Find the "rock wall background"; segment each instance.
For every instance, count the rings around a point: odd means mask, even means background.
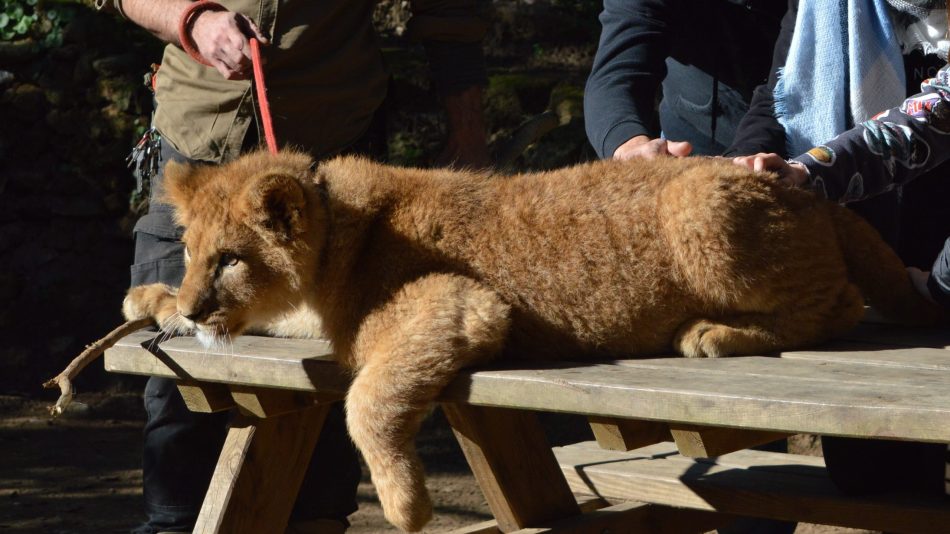
[[[39,389],[40,383],[54,375],[85,346],[121,322],[119,307],[129,279],[128,264],[132,255],[131,227],[144,206],[133,193],[135,184],[123,160],[147,125],[152,101],[141,80],[151,63],[160,61],[162,46],[157,40],[115,16],[96,12],[89,1],[0,0],[0,179],[0,394],[56,397]],[[583,131],[582,90],[599,34],[599,2],[494,0],[489,6],[493,25],[485,44],[490,76],[484,103],[491,146],[498,153],[522,123],[545,112],[549,133],[526,149],[505,171],[554,168],[594,157]],[[393,79],[388,118],[389,159],[397,165],[430,165],[438,153],[445,133],[440,108],[429,86],[424,51],[401,38],[410,11],[407,1],[385,0],[377,6],[376,19]],[[137,387],[140,379],[105,374],[100,363],[85,370],[77,385],[82,390]],[[16,33],[2,15],[22,9],[20,19],[34,17],[28,32]]]
[[[134,139],[147,125],[151,99],[141,85],[143,71],[161,55],[158,42],[115,17],[100,14],[82,3],[58,3],[44,12],[36,9],[40,22],[25,40],[22,35],[0,42],[0,303],[0,391],[36,396],[40,383],[57,372],[86,345],[120,322],[118,307],[129,278],[127,265],[131,256],[131,226],[135,219],[129,207],[133,184],[123,160]],[[99,364],[78,385],[87,389],[107,383]],[[31,2],[20,1],[21,6],[32,10]]]

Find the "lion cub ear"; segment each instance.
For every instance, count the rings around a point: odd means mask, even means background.
[[[272,238],[280,242],[287,242],[298,237],[303,231],[304,210],[306,206],[306,194],[298,178],[284,174],[265,174],[251,181],[243,193],[249,220],[265,238]]]
[[[180,224],[187,226],[187,214],[190,210],[190,206],[196,194],[200,181],[196,167],[190,164],[173,161],[169,161],[164,168],[163,191],[161,201],[172,205],[175,209],[176,216]]]

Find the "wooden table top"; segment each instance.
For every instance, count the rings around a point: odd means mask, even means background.
[[[781,357],[753,356],[713,359],[655,358],[631,360],[537,364],[506,362],[488,369],[465,371],[444,391],[441,400],[471,404],[783,432],[950,442],[950,330],[912,329],[880,324],[862,324],[845,337],[815,348],[781,353]],[[158,343],[154,332],[140,331],[125,338],[105,354],[106,369],[112,372],[173,377],[210,382],[342,394],[350,381],[348,375],[332,362],[332,349],[325,341],[280,339],[246,336],[235,339],[232,346],[208,351],[186,336]]]

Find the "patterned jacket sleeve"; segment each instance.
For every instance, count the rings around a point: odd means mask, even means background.
[[[897,108],[887,110],[858,126],[794,159],[808,167],[813,187],[830,199],[843,203],[856,201],[888,191],[899,185],[909,182],[950,158],[950,64],[941,69],[935,77],[924,81],[921,87],[922,92],[907,99]]]

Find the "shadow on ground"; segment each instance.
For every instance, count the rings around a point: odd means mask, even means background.
[[[139,395],[134,393],[101,394],[81,396],[67,415],[54,421],[47,416],[46,405],[56,398],[51,392],[48,402],[13,396],[0,396],[0,532],[58,534],[127,532],[143,519],[141,511],[141,434],[144,416]],[[490,519],[489,509],[441,412],[436,410],[422,427],[417,443],[428,474],[428,485],[435,507],[435,517],[425,530],[431,533],[445,532]],[[358,490],[359,511],[350,517],[353,524],[348,534],[399,533],[385,521],[364,466],[364,479]],[[593,439],[583,417],[543,413],[541,419],[553,446]],[[797,532],[801,534],[858,533],[852,530],[801,524]],[[817,453],[815,438],[801,436],[791,447],[800,453]]]
[[[49,534],[127,532],[141,520],[141,434],[144,415],[138,393],[82,395],[65,416],[52,421],[45,409],[47,402],[12,396],[0,396],[0,532],[37,533]],[[419,451],[429,474],[428,485],[436,507],[435,517],[426,532],[443,532],[491,518],[488,507],[441,412],[436,410],[424,425],[418,440]],[[369,477],[365,475],[358,494],[360,509],[353,517],[352,534],[397,532],[385,522]],[[552,443],[560,444],[590,438],[590,432],[580,417],[545,415],[543,421],[551,436]],[[55,393],[49,393],[49,403],[55,399]]]
[[[52,421],[45,412],[45,404],[4,396],[0,402],[0,531],[31,533],[125,532],[141,519],[141,451],[135,444],[140,443],[142,419],[127,413],[115,414],[104,411],[97,413],[80,405],[73,416]]]

